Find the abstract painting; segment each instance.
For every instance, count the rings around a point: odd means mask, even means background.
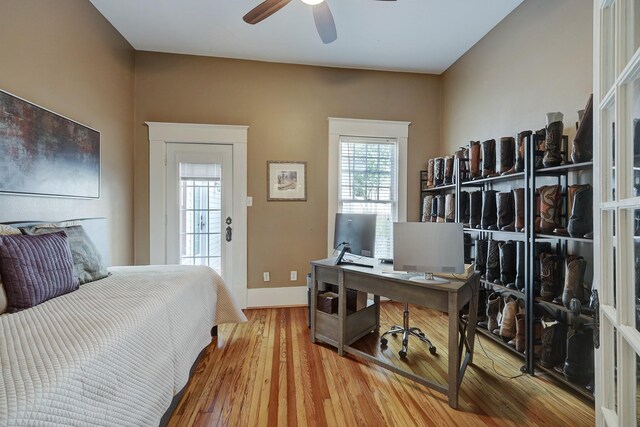
[[[100,194],[100,132],[45,109],[6,92],[0,90],[0,192],[9,193],[70,197],[99,198]]]

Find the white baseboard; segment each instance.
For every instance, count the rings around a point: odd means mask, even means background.
[[[291,287],[263,288],[248,289],[247,308],[270,307],[286,306],[307,305],[307,286],[295,286]]]

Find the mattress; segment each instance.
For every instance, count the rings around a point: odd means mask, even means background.
[[[173,398],[187,383],[190,369],[201,350],[211,342],[210,330],[213,325],[246,321],[245,316],[233,301],[229,290],[221,278],[209,267],[187,266],[112,267],[110,277],[80,286],[78,290],[17,313],[0,315],[0,426],[157,426]]]

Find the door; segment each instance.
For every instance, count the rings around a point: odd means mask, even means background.
[[[596,183],[595,200],[595,275],[600,296],[600,345],[596,352],[596,419],[599,426],[629,426],[640,425],[640,394],[638,390],[640,371],[640,224],[640,0],[595,0],[594,17],[594,179]]]
[[[166,175],[167,188],[166,207],[167,221],[166,244],[167,264],[198,265],[206,265],[214,269],[228,283],[232,283],[233,228],[233,150],[232,145],[168,143]]]

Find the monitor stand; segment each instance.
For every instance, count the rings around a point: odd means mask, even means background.
[[[424,275],[422,276],[416,276],[409,279],[411,281],[418,282],[416,283],[431,284],[443,284],[450,283],[450,281],[446,279],[435,277],[434,278],[433,273],[424,273]]]

